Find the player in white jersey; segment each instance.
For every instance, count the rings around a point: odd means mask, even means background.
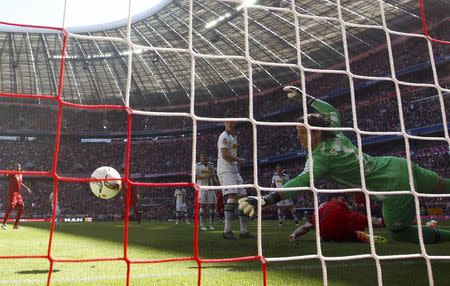
[[[277,211],[279,223],[279,226],[282,226],[284,217],[283,213],[283,209],[288,209],[290,212],[297,226],[299,225],[298,217],[296,216],[294,207],[292,199],[288,199],[280,201],[276,204],[277,206]],[[290,180],[288,174],[282,172],[282,170],[281,165],[277,165],[276,168],[275,172],[272,177],[271,186],[271,187],[282,188],[283,185]]]
[[[55,222],[58,226],[60,223],[60,222],[58,218],[61,214],[61,211],[59,206],[59,202],[57,200],[56,205],[56,211]],[[53,205],[54,195],[53,191],[52,191],[49,196],[49,200],[52,211],[53,209]]]
[[[186,190],[183,188],[179,188],[174,191],[174,196],[176,199],[176,224],[180,223],[179,222],[179,219],[184,216],[186,224],[190,224],[190,223],[188,219],[188,215],[186,201],[187,203],[187,197]]]
[[[243,180],[238,169],[238,163],[244,163],[245,159],[238,157],[237,153],[238,149],[238,142],[236,132],[236,121],[224,121],[225,129],[219,137],[217,144],[218,148],[217,175],[221,186],[238,185],[243,184]],[[222,192],[224,199],[224,223],[225,225],[223,235],[224,239],[236,239],[231,229],[231,223],[233,215],[238,205],[238,199],[247,195],[246,190],[241,188],[224,188]],[[247,226],[248,222],[248,217],[240,213],[239,217],[240,223],[240,238],[252,238],[253,236],[249,234]]]
[[[213,230],[214,228],[212,224],[214,219],[215,212],[216,196],[214,190],[206,190],[200,188],[199,193],[199,208],[200,230],[208,230],[204,224],[206,220],[207,212],[209,215],[209,229]],[[215,185],[213,181],[214,181],[216,177],[215,172],[215,168],[213,163],[207,161],[207,157],[205,152],[200,152],[200,161],[196,165],[196,183],[200,186],[206,186]]]

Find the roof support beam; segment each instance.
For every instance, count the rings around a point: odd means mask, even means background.
[[[174,72],[165,59],[161,55],[158,51],[154,50],[155,54],[160,58],[164,65],[172,76],[173,78],[178,84],[184,92],[188,98],[190,98],[190,94],[186,88],[184,86],[178,79]],[[147,46],[154,47],[150,41],[141,34],[138,33],[141,37],[144,42],[145,42]],[[156,70],[161,77],[162,78],[164,77],[157,68]],[[170,90],[170,87],[167,86],[167,84],[165,84],[168,90]],[[166,98],[167,100],[169,99],[167,98]]]
[[[47,38],[46,40],[45,34],[40,34],[40,38],[42,42],[44,51],[44,56],[47,63],[48,61],[49,70],[48,70],[50,77],[50,86],[51,92],[55,94],[55,97],[57,94],[57,90],[58,82],[56,76],[54,65],[54,63],[51,59],[52,57],[50,54],[48,43]]]
[[[215,98],[214,94],[213,94],[198,73],[195,73],[195,78],[197,78],[208,93],[212,98]],[[166,40],[157,30],[150,26],[151,25],[146,24],[146,26],[150,29],[171,48],[173,47],[171,43]],[[188,66],[190,66],[191,62],[185,60],[187,59],[183,58],[179,52],[177,52],[178,57]],[[168,24],[163,20],[161,20],[158,16],[157,19],[167,27],[169,28],[169,31],[172,30],[172,29],[169,24]],[[187,43],[183,37],[180,38],[182,39]]]
[[[82,46],[80,41],[76,38],[75,40],[76,44],[76,48],[80,54],[82,58],[83,62],[83,70],[85,70],[88,77],[90,87],[93,89],[94,93],[99,100],[101,105],[102,103],[103,105],[103,100],[102,98],[100,89],[97,82],[97,78],[92,71],[92,70],[89,64],[88,65],[88,60],[85,52],[83,46]]]
[[[41,91],[40,86],[38,80],[38,76],[36,66],[36,62],[33,49],[29,35],[29,33],[26,33],[25,38],[26,36],[26,41],[29,52],[30,59],[31,61],[31,65],[32,71],[30,72],[30,76],[32,76],[36,91],[37,94],[41,94]],[[40,98],[38,98],[38,102],[39,104],[41,103]]]
[[[231,87],[225,79],[219,72],[211,63],[206,57],[205,59],[203,59],[208,65],[215,73],[228,88],[232,91],[235,96],[239,96],[238,95],[235,90]],[[156,16],[157,19],[171,31],[181,39],[187,44],[188,44],[188,42],[178,31],[173,28],[167,23]],[[194,52],[198,52],[197,49],[193,48]],[[214,97],[216,96],[212,95],[213,98],[216,98]]]

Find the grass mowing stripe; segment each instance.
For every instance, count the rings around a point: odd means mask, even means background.
[[[91,224],[64,224],[57,227],[52,252],[55,258],[74,258],[109,257],[122,254],[123,230],[117,227],[118,223],[96,222]],[[192,238],[193,234],[193,227],[166,222],[146,222],[143,228],[130,228],[128,251],[130,259],[157,259],[190,256],[193,252]],[[60,264],[55,269],[59,271],[53,275],[52,281],[57,285],[122,285],[126,275],[121,272],[125,266],[119,263],[115,265],[91,263],[85,268],[82,263]],[[263,227],[263,248],[265,257],[280,257],[316,254],[316,246],[315,233],[311,232],[295,242],[288,242],[287,236],[296,226],[290,222],[279,228],[276,221],[265,221]],[[132,269],[131,278],[136,285],[190,285],[196,281],[197,270],[195,264],[171,263],[164,265],[146,265],[141,268]],[[268,262],[269,285],[322,285],[321,266],[317,259],[296,262]],[[241,285],[257,285],[261,280],[261,264],[256,263],[203,263],[202,279],[206,285],[222,286],[231,284],[235,281],[240,281]],[[22,230],[1,232],[0,254],[5,255],[32,254],[45,251],[48,243],[48,224],[26,224]],[[222,239],[220,227],[217,222],[217,231],[199,232],[200,257],[207,259],[256,255],[256,239],[228,241]],[[40,269],[48,269],[48,261],[42,261],[43,266],[37,262],[21,260],[0,261],[0,285],[45,285],[47,274],[35,270]],[[412,285],[423,285],[426,272],[423,260],[403,260],[382,261],[384,282],[393,285],[410,286],[412,281],[418,282]],[[330,281],[339,285],[358,285],[362,279],[372,279],[376,275],[373,259],[327,263]],[[369,253],[369,245],[355,242],[344,243],[322,242],[323,255],[330,256],[355,255]],[[421,251],[416,244],[391,241],[385,245],[376,245],[377,255],[392,255],[418,253]],[[443,285],[450,280],[449,262],[432,261],[436,285]],[[427,245],[427,253],[432,255],[450,256],[450,243]],[[377,233],[389,237],[389,233],[384,229],[377,229]],[[256,233],[255,223],[251,222],[249,226],[252,233]],[[439,227],[448,228],[449,222],[443,222]],[[234,221],[233,228],[238,229],[238,222]],[[346,273],[353,273],[348,278]]]
[[[125,276],[118,276],[111,275],[107,276],[103,276],[80,278],[52,278],[52,282],[93,282],[117,280],[123,280]],[[160,278],[167,277],[173,277],[175,276],[180,277],[192,275],[197,275],[190,272],[178,272],[171,272],[148,274],[137,274],[129,276],[132,279]],[[316,270],[321,269],[321,265],[305,265],[301,266],[297,265],[289,265],[277,266],[274,265],[270,266],[271,270]],[[25,284],[42,283],[47,281],[47,279],[28,279],[24,280],[1,280],[0,285],[14,285]],[[332,269],[335,268],[343,268],[366,267],[374,264],[361,261],[362,262],[332,264],[326,267]],[[244,266],[239,269],[241,270],[229,269],[225,266],[222,268],[217,268],[217,263],[215,269],[210,272],[204,273],[201,275],[208,276],[213,276],[213,274],[234,272],[246,270],[253,271],[257,270]],[[411,260],[413,261],[397,261],[396,264],[406,265],[423,264],[422,261]],[[208,269],[208,266],[205,266],[204,269]]]

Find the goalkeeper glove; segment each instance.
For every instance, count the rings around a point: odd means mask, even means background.
[[[287,94],[288,98],[292,99],[299,100],[301,101],[302,97],[302,90],[297,87],[293,86],[285,86],[283,89],[283,91],[287,92]],[[315,98],[311,96],[306,94],[307,105],[310,106],[314,103],[315,99]]]
[[[240,211],[241,211],[246,215],[253,218],[256,213],[259,199],[261,202],[261,207],[271,205],[277,202],[281,201],[281,197],[279,193],[277,192],[273,192],[269,194],[258,199],[258,197],[252,196],[242,198],[238,201],[239,207],[238,207]]]

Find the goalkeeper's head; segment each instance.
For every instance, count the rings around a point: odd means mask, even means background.
[[[325,115],[317,113],[309,114],[300,118],[298,121],[304,123],[305,121],[305,117],[307,117],[307,121],[310,126],[317,127],[330,127],[330,121]],[[311,129],[311,147],[313,151],[321,141],[333,138],[336,136],[336,133],[332,131],[317,130]],[[303,149],[308,149],[308,134],[306,126],[297,126],[297,137]]]

